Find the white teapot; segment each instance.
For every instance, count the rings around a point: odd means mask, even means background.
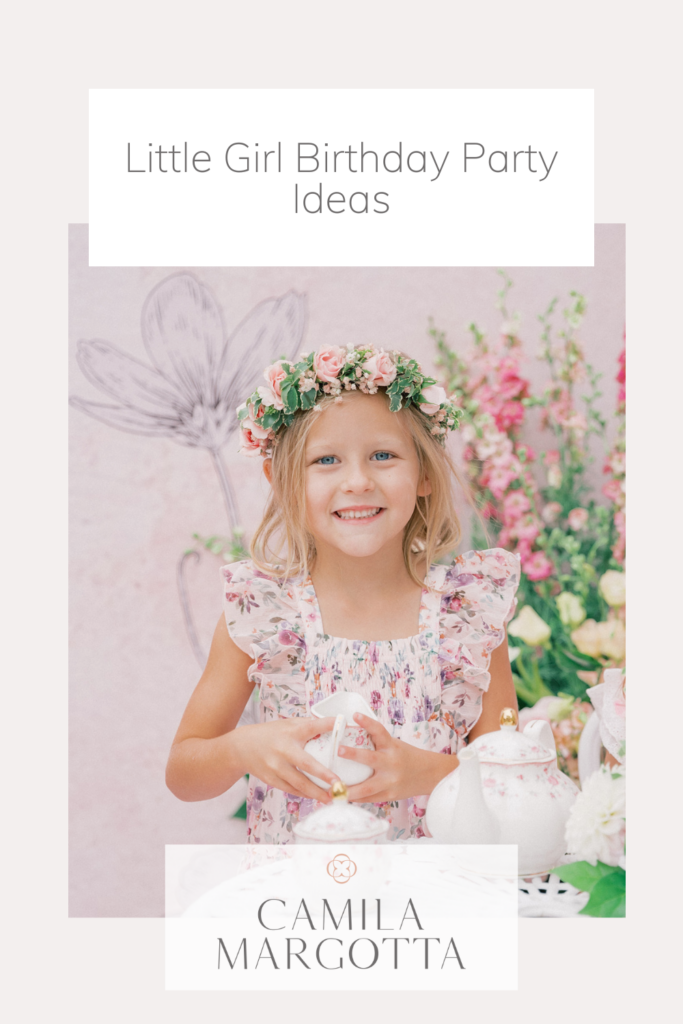
[[[516,711],[505,708],[501,714],[500,731],[481,735],[459,753],[459,767],[439,783],[431,794],[426,811],[426,821],[429,831],[439,842],[458,844],[518,844],[518,873],[524,877],[546,873],[558,864],[565,853],[565,826],[578,789],[572,780],[558,768],[554,738],[549,723],[539,720],[531,721],[521,734],[516,729]]]

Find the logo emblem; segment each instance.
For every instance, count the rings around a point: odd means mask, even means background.
[[[346,854],[341,853],[336,855],[327,865],[327,872],[334,881],[340,884],[345,884],[356,874],[357,866]]]

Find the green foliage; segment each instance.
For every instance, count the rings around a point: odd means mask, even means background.
[[[235,527],[230,537],[215,535],[206,538],[197,533],[192,534],[194,540],[205,550],[229,563],[241,560],[247,557],[249,553],[243,542],[244,530],[240,527]]]
[[[575,863],[558,867],[553,872],[559,879],[572,885],[579,890],[589,893],[589,901],[580,913],[584,915],[598,917],[625,917],[626,874],[623,868],[606,865],[598,861],[595,867],[584,860]]]

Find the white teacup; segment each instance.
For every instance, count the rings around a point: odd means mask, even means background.
[[[334,715],[336,720],[332,730],[315,737],[308,742],[304,749],[323,766],[333,771],[348,787],[364,781],[374,773],[370,766],[338,756],[338,746],[359,747],[363,749],[375,750],[374,745],[367,732],[353,721],[353,714],[361,713],[377,721],[376,715],[359,694],[346,692],[339,692],[317,703],[312,709],[312,717],[323,718]],[[330,789],[330,784],[304,771],[308,778],[323,789]]]

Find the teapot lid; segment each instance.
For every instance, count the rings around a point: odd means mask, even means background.
[[[298,838],[326,842],[344,841],[349,842],[367,840],[380,836],[388,830],[388,821],[378,818],[370,812],[358,806],[348,804],[346,786],[340,782],[334,782],[331,789],[333,799],[331,803],[314,812],[295,825],[293,830]]]
[[[477,751],[480,763],[495,764],[543,763],[555,762],[556,751],[549,749],[538,741],[517,731],[517,715],[514,709],[506,708],[501,712],[500,727],[498,731],[481,735],[470,744],[467,749],[473,748]]]

